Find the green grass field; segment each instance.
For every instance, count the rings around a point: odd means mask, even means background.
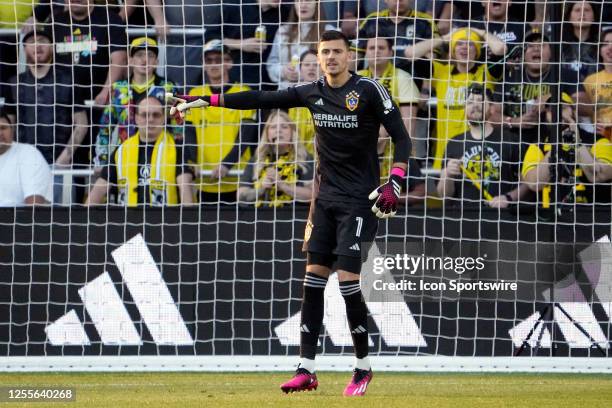
[[[77,403],[14,403],[0,404],[9,407],[25,406],[80,407],[245,407],[310,407],[319,408],[352,406],[377,407],[496,407],[570,407],[591,408],[612,406],[612,375],[491,374],[440,374],[376,373],[367,395],[363,398],[344,398],[341,393],[349,377],[349,373],[318,373],[320,385],[318,391],[285,395],[280,392],[278,385],[288,377],[288,373],[241,374],[225,373],[148,373],[4,374],[0,376],[0,386],[67,386],[76,388]]]

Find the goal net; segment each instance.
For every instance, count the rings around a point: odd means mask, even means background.
[[[300,311],[306,256],[302,251],[317,159],[315,125],[308,109],[240,111],[217,107],[191,109],[182,120],[169,116],[166,93],[197,95],[280,89],[321,80],[316,46],[323,30],[341,30],[350,40],[349,71],[375,80],[389,92],[413,141],[408,174],[397,216],[380,222],[375,242],[357,242],[352,249],[369,257],[362,268],[362,289],[369,312],[369,351],[376,365],[388,370],[612,371],[609,356],[612,309],[612,141],[612,7],[605,2],[536,1],[504,2],[276,0],[180,1],[41,3],[19,0],[0,8],[0,366],[7,370],[257,370],[291,369],[297,362],[300,338]],[[325,314],[319,344],[321,369],[343,369],[352,365],[352,341],[337,277],[332,273],[325,291]],[[395,151],[387,129],[381,128],[377,145],[382,183],[388,179]],[[364,104],[364,96],[348,89],[344,109],[351,115]],[[324,112],[326,100],[310,101]],[[341,120],[328,115],[331,125],[342,126]]]

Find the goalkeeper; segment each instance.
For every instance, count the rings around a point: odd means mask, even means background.
[[[330,273],[337,270],[341,294],[345,301],[347,318],[353,341],[356,361],[352,378],[344,391],[344,395],[364,395],[373,375],[368,357],[368,311],[360,290],[360,269],[368,251],[367,243],[374,240],[377,229],[377,218],[388,218],[395,214],[403,179],[406,175],[411,143],[399,110],[384,87],[374,81],[349,71],[349,42],[341,32],[327,30],[321,36],[318,46],[318,58],[324,76],[313,82],[274,92],[250,91],[230,94],[195,97],[179,96],[173,97],[175,105],[170,112],[181,119],[185,111],[192,107],[219,106],[235,109],[261,109],[307,107],[311,112],[316,131],[317,165],[315,180],[315,192],[305,233],[305,248],[308,253],[301,314],[300,363],[294,377],[280,387],[285,392],[317,389],[318,383],[315,373],[315,355],[324,312],[324,290]],[[395,144],[393,166],[388,182],[379,187],[379,163],[377,153],[378,132],[382,123]]]

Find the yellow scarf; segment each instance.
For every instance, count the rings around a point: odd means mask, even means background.
[[[265,163],[257,177],[258,177],[254,184],[255,190],[260,190],[266,173],[266,169],[272,165],[276,166],[278,177],[278,181],[282,181],[291,184],[296,184],[298,180],[298,167],[292,151],[281,156],[275,161],[271,161],[270,156],[266,156]],[[258,199],[255,204],[256,207],[260,207],[265,204],[271,207],[280,207],[289,202],[294,201],[293,197],[276,188],[276,185],[273,185],[269,192],[264,195],[263,200]]]
[[[176,160],[177,156],[175,142],[172,136],[164,130],[156,141],[152,155],[151,172],[149,179],[149,189],[150,197],[148,202],[153,205],[178,205],[178,197],[176,181]],[[138,205],[138,169],[140,140],[138,132],[117,148],[115,156],[119,194],[119,203],[132,207]]]

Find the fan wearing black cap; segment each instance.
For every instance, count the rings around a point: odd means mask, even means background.
[[[88,121],[83,104],[83,98],[77,87],[73,86],[71,74],[54,63],[53,46],[53,36],[51,30],[38,30],[27,33],[23,39],[26,63],[26,71],[9,80],[7,109],[16,119],[15,123],[19,124],[17,134],[20,142],[35,145],[50,165],[61,167],[72,165],[75,150],[82,143],[87,133]],[[61,196],[61,179],[55,183],[55,199]]]
[[[111,87],[110,103],[105,109],[100,121],[100,129],[96,138],[94,164],[98,169],[108,163],[108,159],[118,145],[135,134],[136,130],[134,107],[143,99],[150,96],[159,99],[162,104],[165,100],[165,92],[175,92],[179,89],[171,82],[156,74],[158,63],[158,45],[155,39],[146,37],[137,37],[130,44],[128,61],[130,72],[129,80],[121,80],[113,83]],[[167,129],[177,141],[182,139],[182,128],[172,121]]]
[[[538,192],[543,207],[547,208],[553,200],[558,200],[556,205],[575,205],[604,204],[609,205],[612,201],[612,31],[612,27],[602,29],[600,49],[601,59],[605,68],[598,73],[588,76],[584,83],[588,105],[595,109],[593,120],[597,134],[586,132],[576,124],[576,105],[570,97],[563,97],[561,101],[564,113],[563,117],[569,119],[563,123],[559,148],[555,149],[547,140],[543,143],[531,145],[523,161],[522,172],[531,189]],[[550,163],[557,163],[556,179],[552,179]],[[556,194],[551,194],[551,185],[557,181]]]
[[[561,68],[557,80],[553,81],[556,67],[551,62],[552,51],[549,38],[538,30],[533,30],[525,36],[525,44],[523,69],[507,70],[504,80],[497,85],[495,92],[495,103],[492,113],[492,122],[503,124],[505,128],[514,129],[521,137],[521,141],[528,143],[543,143],[547,137],[549,132],[546,125],[550,116],[548,102],[557,84],[561,87],[561,94],[566,99],[585,100],[584,89],[579,80],[577,72]],[[566,117],[566,122],[572,120]]]

